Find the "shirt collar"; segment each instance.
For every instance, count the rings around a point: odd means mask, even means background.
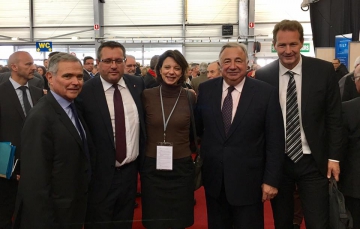
[[[244,85],[245,79],[246,81],[247,76],[244,77],[244,78],[238,85],[234,86],[235,90],[236,90],[240,93],[241,93]],[[225,82],[227,81],[223,80],[223,89],[222,87],[223,92],[227,90],[230,85]]]
[[[62,97],[53,91],[51,89],[50,91],[54,97],[60,105],[64,110],[69,107],[69,105],[72,103]]]
[[[104,80],[102,76],[100,77],[103,87],[104,91],[106,91],[112,87],[114,85]],[[126,88],[126,85],[124,80],[123,77],[121,77],[117,84],[121,86],[122,87]]]
[[[22,86],[23,85],[21,85],[13,79],[12,79],[11,75],[9,79],[9,80],[12,84],[15,90],[16,89],[17,89]],[[24,86],[28,87],[29,89],[28,81]]]
[[[298,64],[292,69],[288,69],[282,65],[280,61],[279,62],[279,70],[280,76],[286,75],[285,74],[289,71],[291,71],[298,75],[301,75],[302,73],[302,57],[300,54],[300,60]]]

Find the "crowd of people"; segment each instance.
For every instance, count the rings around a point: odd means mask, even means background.
[[[21,51],[15,52],[8,59],[9,72],[0,73],[0,141],[11,142],[16,148],[15,158],[19,160],[11,179],[0,178],[0,229],[43,229],[56,228],[61,229],[132,228],[138,173],[141,179],[142,221],[145,228],[152,229],[184,229],[194,224],[194,166],[192,156],[193,144],[201,144],[202,176],[205,193],[209,229],[231,228],[264,229],[264,201],[271,201],[276,229],[299,228],[294,222],[294,193],[296,189],[307,229],[327,229],[329,225],[329,179],[334,176],[345,196],[346,205],[354,217],[354,229],[360,229],[359,141],[360,137],[358,112],[360,104],[360,57],[356,60],[354,72],[340,77],[336,71],[340,65],[299,54],[304,41],[303,27],[298,21],[283,20],[275,25],[273,32],[273,43],[279,59],[261,68],[255,63],[250,69],[246,45],[239,43],[226,43],[220,50],[218,60],[210,63],[189,63],[178,50],[168,50],[151,58],[149,67],[140,67],[134,56],[127,55],[124,45],[114,41],[103,42],[96,52],[96,58],[86,56],[82,62],[75,56],[66,53],[52,52],[42,66],[35,66],[31,54]],[[341,103],[349,89],[355,91],[347,102]],[[194,142],[193,122],[200,141]]]

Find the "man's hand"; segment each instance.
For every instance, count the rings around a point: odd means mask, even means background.
[[[340,181],[339,180],[340,169],[339,162],[331,161],[329,159],[328,164],[327,178],[330,179],[331,175],[333,175],[336,181]]]
[[[264,183],[261,187],[262,187],[262,202],[265,202],[266,200],[270,200],[274,198],[277,194],[278,193],[278,189],[269,185],[268,185]]]

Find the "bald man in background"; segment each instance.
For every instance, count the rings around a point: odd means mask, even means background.
[[[20,159],[21,148],[20,144],[21,140],[20,136],[24,121],[29,111],[37,102],[43,94],[42,89],[30,85],[30,80],[34,78],[34,73],[36,69],[33,59],[29,53],[21,51],[12,54],[9,58],[8,64],[11,76],[3,83],[0,86],[0,142],[11,142],[16,148],[15,155],[15,159]],[[16,168],[11,179],[0,178],[0,229],[11,229],[12,219],[15,206],[15,202],[18,185],[18,180],[20,176],[20,170]]]

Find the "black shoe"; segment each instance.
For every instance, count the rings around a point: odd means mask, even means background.
[[[294,224],[293,227],[295,229],[300,229],[300,225],[296,224]]]
[[[135,208],[137,208],[139,205],[136,201],[134,207]]]

